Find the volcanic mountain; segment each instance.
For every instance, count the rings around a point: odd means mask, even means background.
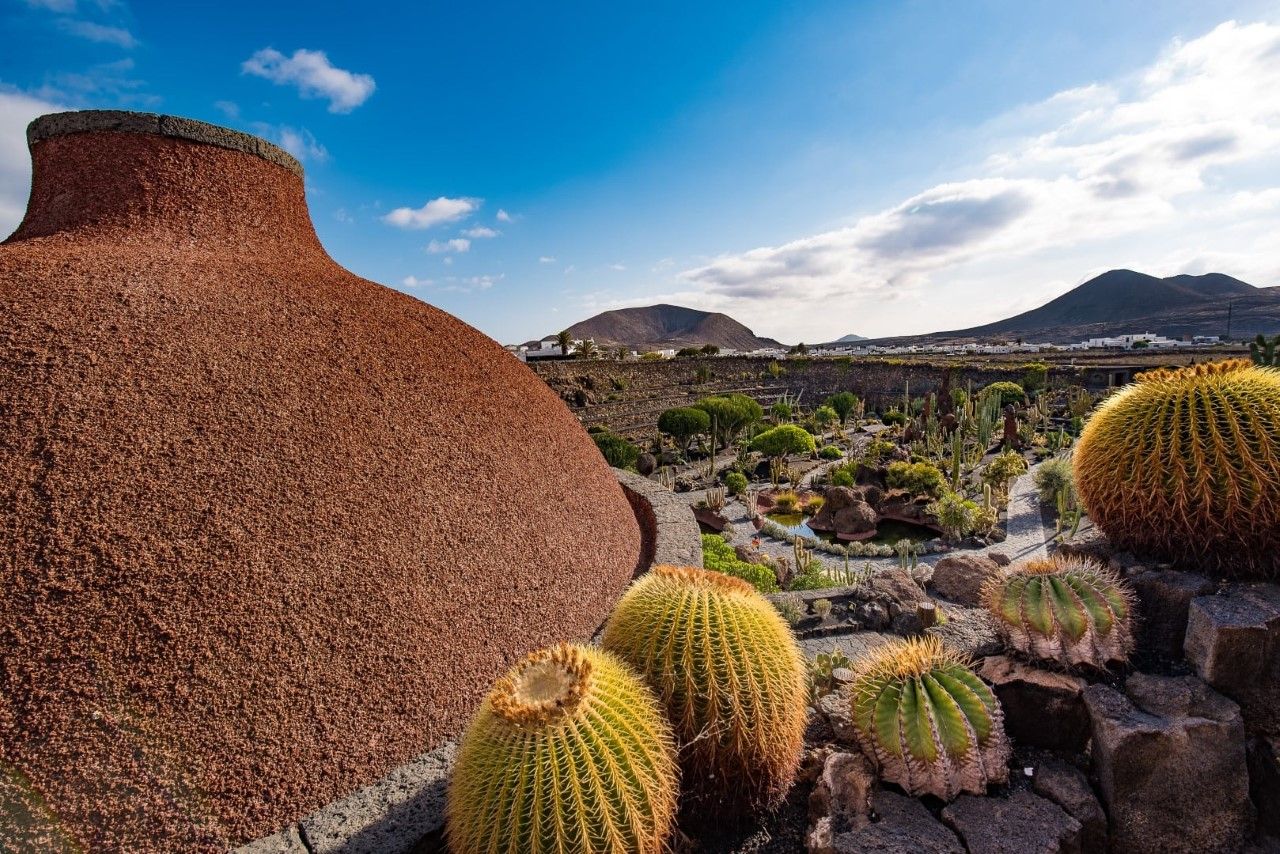
[[[775,340],[756,336],[750,329],[727,315],[667,304],[607,311],[570,326],[567,331],[575,340],[592,339],[601,347],[623,346],[639,350],[715,345],[722,348],[743,351],[784,346]]]
[[[1032,342],[1068,343],[1098,337],[1145,331],[1174,338],[1186,335],[1219,335],[1243,338],[1262,332],[1269,335],[1280,332],[1280,287],[1257,287],[1224,274],[1182,275],[1160,278],[1125,269],[1115,269],[1091,279],[1038,308],[996,322],[965,329],[938,332],[923,336],[909,336],[913,341],[982,340],[1018,338]],[[879,339],[877,343],[904,339]]]

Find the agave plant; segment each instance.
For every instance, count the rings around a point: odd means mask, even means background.
[[[855,679],[851,689],[854,728],[864,753],[874,761],[882,779],[897,784],[914,796],[929,794],[950,801],[963,792],[982,794],[989,783],[1002,783],[1008,779],[1007,763],[1011,749],[1003,727],[1003,714],[998,700],[971,668],[967,660],[931,635],[885,644],[854,663]]]
[[[1124,662],[1133,649],[1132,620],[1134,596],[1113,571],[1088,559],[1056,555],[1051,558],[1031,560],[989,580],[985,586],[984,599],[1008,645],[1030,657],[1067,666],[1082,665],[1104,668],[1111,662]]]
[[[682,746],[681,755],[691,795],[703,805],[707,814],[743,813],[777,806],[794,779],[803,744],[808,689],[805,663],[787,623],[770,602],[744,581],[721,573],[692,568],[661,566],[636,581],[622,598],[606,626],[601,645],[638,669],[663,702]]]
[[[655,854],[664,851],[676,811],[679,784],[673,735],[656,699],[634,672],[610,654],[588,647],[565,645],[531,654],[496,683],[464,734],[448,793],[447,828],[450,850],[457,854]]]

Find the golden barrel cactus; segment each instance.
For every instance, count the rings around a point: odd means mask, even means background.
[[[881,646],[855,662],[851,698],[854,727],[862,751],[874,761],[882,779],[897,784],[913,796],[929,794],[950,801],[962,792],[984,794],[989,783],[1006,783],[1011,749],[1003,727],[1003,710],[990,688],[975,674],[964,657],[945,646],[934,636],[897,641]]]
[[[1085,558],[1056,556],[1046,559],[1034,559],[988,580],[984,590],[984,599],[1008,645],[1030,657],[1067,666],[1084,665],[1105,669],[1109,662],[1125,662],[1133,648],[1132,620],[1134,595],[1112,570]]]
[[[610,654],[584,646],[564,645],[531,654],[498,681],[470,723],[462,741],[448,794],[447,831],[450,849],[455,854],[653,854],[664,851],[677,809],[679,786],[673,735],[654,696],[633,671]]]
[[[1233,574],[1280,575],[1280,370],[1252,364],[1244,359],[1145,373],[1101,405],[1086,425],[1074,455],[1075,480],[1087,513],[1116,547]]]
[[[662,566],[635,582],[619,603],[604,632],[603,645],[639,670],[661,698],[680,742],[686,784],[704,814],[741,813],[778,806],[793,781],[803,745],[807,700],[807,680],[803,657],[786,622],[763,596],[743,580],[703,569]]]

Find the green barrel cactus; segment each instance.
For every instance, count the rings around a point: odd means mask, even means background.
[[[808,691],[805,663],[788,625],[768,601],[744,581],[715,571],[663,566],[636,581],[622,599],[605,627],[602,645],[640,671],[664,703],[680,743],[684,776],[692,799],[706,815],[740,814],[778,806],[793,781],[803,746]]]
[[[456,854],[653,854],[665,851],[677,808],[679,786],[673,734],[654,695],[631,669],[610,654],[584,646],[564,645],[531,654],[498,681],[470,723],[463,738],[448,793],[446,814],[449,849]]]
[[[1067,667],[1082,665],[1105,669],[1109,662],[1125,662],[1134,646],[1132,628],[1134,595],[1109,568],[1083,558],[1056,556],[1051,558],[1031,560],[989,580],[984,588],[984,599],[1008,645],[1031,658],[1054,662]]]
[[[1148,372],[1101,404],[1087,423],[1074,454],[1075,482],[1087,514],[1116,548],[1230,574],[1280,576],[1280,369],[1254,365],[1244,359]]]
[[[961,793],[984,794],[989,783],[1006,783],[1011,749],[1003,727],[1003,716],[999,701],[961,655],[944,646],[938,638],[930,636],[887,643],[855,662],[851,697],[854,728],[862,751],[875,762],[882,779],[897,784],[913,796],[930,794],[949,801]]]

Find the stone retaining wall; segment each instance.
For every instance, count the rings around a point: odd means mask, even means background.
[[[441,836],[448,779],[457,752],[456,743],[449,742],[396,769],[377,782],[324,807],[289,828],[237,848],[234,854],[405,854],[444,850]],[[642,553],[637,575],[658,564],[702,566],[700,530],[688,503],[659,484],[633,473],[614,470],[642,529]]]

